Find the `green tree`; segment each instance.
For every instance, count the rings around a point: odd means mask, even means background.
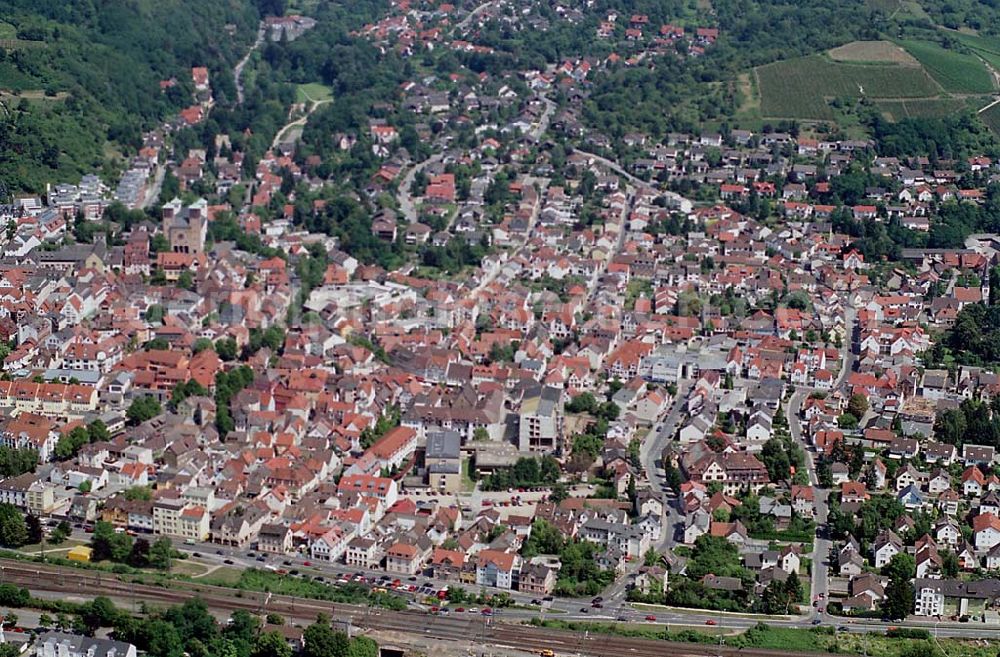
[[[186,290],[194,290],[195,286],[194,277],[190,270],[184,270],[179,275],[177,281],[177,287]]]
[[[149,566],[150,548],[149,540],[140,537],[135,540],[132,546],[128,561],[128,565],[137,568],[145,568]]]
[[[169,571],[172,565],[173,554],[174,550],[170,539],[165,536],[160,536],[151,546],[149,552],[149,561],[151,566],[160,570]]]
[[[111,435],[105,423],[101,419],[97,419],[87,425],[87,431],[91,442],[105,442],[111,439]]]
[[[214,349],[214,345],[212,341],[208,338],[198,338],[194,343],[192,347],[193,354],[197,354],[208,349]]]
[[[28,542],[29,536],[27,524],[25,520],[25,516],[15,507],[9,504],[0,504],[0,546],[11,548],[16,548],[24,545]]]
[[[165,235],[161,233],[156,233],[149,239],[149,249],[151,254],[155,254],[163,252],[170,252],[170,245]]]
[[[34,544],[41,543],[44,536],[44,534],[40,519],[32,513],[28,513],[25,518],[25,522],[28,533],[28,543]]]
[[[236,360],[237,356],[237,346],[235,340],[231,338],[223,338],[216,341],[214,348],[218,355],[223,361],[230,362]]]
[[[784,586],[790,602],[792,604],[799,602],[802,598],[803,594],[803,589],[801,583],[797,574],[793,572],[789,576],[785,581]]]
[[[869,404],[867,398],[861,394],[854,394],[849,399],[847,407],[847,412],[857,418],[862,418],[867,412],[869,408]]]
[[[70,432],[61,436],[56,445],[54,452],[54,456],[56,460],[66,460],[76,455],[79,449],[90,442],[90,434],[87,428],[82,426],[78,426],[73,428]]]
[[[913,556],[905,553],[901,553],[894,556],[890,562],[883,568],[883,574],[889,576],[889,584],[886,589],[886,598],[883,603],[883,611],[887,617],[896,620],[902,620],[912,613],[914,608],[914,592],[912,581],[915,571],[915,561]]]
[[[858,417],[849,413],[844,413],[837,418],[838,426],[843,429],[850,430],[856,429],[858,427],[859,421]]]
[[[334,631],[330,625],[329,619],[321,616],[315,623],[306,628],[303,634],[304,647],[301,653],[302,657],[347,657],[350,641],[346,634]]]
[[[131,424],[136,425],[146,421],[162,413],[162,408],[159,402],[153,397],[146,395],[133,400],[126,412],[126,416]]]
[[[104,521],[98,521],[95,525],[91,539],[92,557],[93,561],[109,560],[121,563],[126,562],[132,551],[132,542],[131,537],[124,533],[117,533],[113,525]]]
[[[148,486],[133,486],[126,489],[122,494],[125,499],[131,501],[150,501],[152,498],[152,489]]]
[[[85,603],[79,613],[79,615],[84,624],[91,633],[102,627],[110,627],[115,625],[120,616],[120,612],[109,598],[103,596],[99,596],[87,603]]]
[[[146,322],[153,325],[157,325],[162,323],[165,313],[164,307],[158,304],[154,304],[148,307],[144,315]]]
[[[965,415],[961,408],[948,408],[936,415],[934,427],[934,434],[936,438],[942,442],[954,445],[961,446],[964,442],[965,437],[967,433],[967,423]]]
[[[790,601],[788,593],[783,583],[777,580],[772,580],[765,589],[760,600],[761,612],[768,614],[782,614],[787,613]]]
[[[565,411],[572,413],[595,413],[598,407],[598,402],[595,396],[589,392],[584,392],[574,397],[570,402],[565,405]]]
[[[363,636],[359,636],[351,639],[347,652],[347,657],[379,657],[379,648],[377,643],[371,638]]]
[[[557,483],[552,487],[549,499],[553,504],[558,504],[568,498],[569,494],[567,486],[561,483]]]
[[[942,573],[945,577],[954,578],[958,576],[959,568],[959,561],[957,555],[952,550],[946,549],[941,553],[942,565]]]
[[[784,441],[776,436],[772,436],[764,445],[761,451],[761,461],[767,469],[769,477],[772,482],[777,482],[784,481],[789,479],[792,464],[789,458],[789,453]]]
[[[648,567],[654,566],[658,565],[661,561],[661,555],[655,550],[657,549],[651,547],[647,551],[644,556],[644,565]]]
[[[292,652],[287,642],[280,633],[272,631],[261,634],[254,643],[252,652],[250,657],[292,657]]]
[[[687,575],[692,578],[699,579],[705,575],[710,574],[721,576],[742,577],[745,572],[742,566],[739,552],[736,546],[725,538],[706,534],[697,539],[687,567]]]

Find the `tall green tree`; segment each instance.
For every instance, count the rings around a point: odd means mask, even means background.
[[[304,647],[301,653],[302,657],[347,657],[350,641],[345,633],[334,631],[331,626],[329,619],[321,616],[315,623],[306,628],[303,634]]]
[[[901,553],[894,556],[890,562],[883,568],[883,573],[889,577],[889,584],[886,589],[886,596],[882,608],[886,616],[894,620],[902,620],[912,613],[914,609],[914,589],[912,581],[915,571],[915,559],[907,553]]]
[[[24,514],[18,509],[10,504],[0,504],[0,546],[11,548],[16,548],[25,545],[29,539],[29,534],[27,525]]]

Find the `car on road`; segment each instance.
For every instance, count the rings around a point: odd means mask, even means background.
[[[656,621],[656,617],[653,615],[647,615],[646,617],[645,615],[645,620],[650,622],[654,622]]]
[[[486,608],[482,609],[481,614],[485,616],[492,616],[494,611],[490,608]]]
[[[541,605],[541,600],[537,599],[532,599],[530,603],[532,605]]]
[[[226,559],[222,562],[227,565],[232,565],[234,564],[233,560],[229,559]]]
[[[310,561],[304,561],[302,565],[308,567],[312,565]]]
[[[264,555],[260,555],[256,557],[256,561],[260,562],[264,562],[266,561],[266,557]]]
[[[589,613],[589,608],[585,607],[580,608],[580,612],[585,614]]]
[[[846,626],[842,625],[836,628],[836,631],[841,632],[848,632],[849,630],[850,629]]]
[[[595,608],[599,609],[603,608],[603,604],[599,602],[595,603],[592,603],[592,607]]]
[[[223,555],[224,553],[224,551],[220,549],[218,550],[216,550],[215,553],[217,555]]]
[[[811,622],[812,625],[818,625],[822,623],[821,619],[813,619]]]
[[[592,603],[599,603],[603,602],[603,597],[599,596],[596,597],[592,599]]]
[[[709,619],[705,621],[705,625],[712,626],[718,625],[716,621],[712,619]]]
[[[464,613],[465,611],[466,610],[462,607],[459,607],[455,609],[456,613]]]

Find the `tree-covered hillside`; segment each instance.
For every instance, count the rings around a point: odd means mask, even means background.
[[[254,40],[261,7],[254,0],[221,0],[210,2],[187,0],[0,0],[0,120],[0,178],[10,191],[40,191],[46,182],[64,176],[69,178],[101,167],[112,153],[128,154],[138,147],[141,131],[190,103],[192,87],[189,70],[194,66],[208,66],[217,100],[223,103],[235,96],[230,68]],[[174,78],[178,84],[161,93],[159,81]],[[106,140],[113,142],[111,151],[106,148]]]

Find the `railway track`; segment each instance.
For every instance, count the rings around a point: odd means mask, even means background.
[[[792,657],[795,653],[774,650],[742,649],[715,645],[678,643],[631,637],[599,635],[505,623],[496,618],[474,618],[458,616],[432,616],[416,611],[394,611],[266,593],[241,591],[189,582],[173,581],[170,588],[122,580],[114,574],[5,560],[0,559],[0,581],[37,591],[56,592],[87,597],[100,595],[167,606],[199,598],[212,610],[230,613],[235,610],[276,612],[291,620],[310,622],[320,613],[368,630],[396,632],[442,640],[488,645],[494,648],[537,652],[547,648],[559,654],[576,654],[594,657],[706,657],[723,656],[762,657]]]

